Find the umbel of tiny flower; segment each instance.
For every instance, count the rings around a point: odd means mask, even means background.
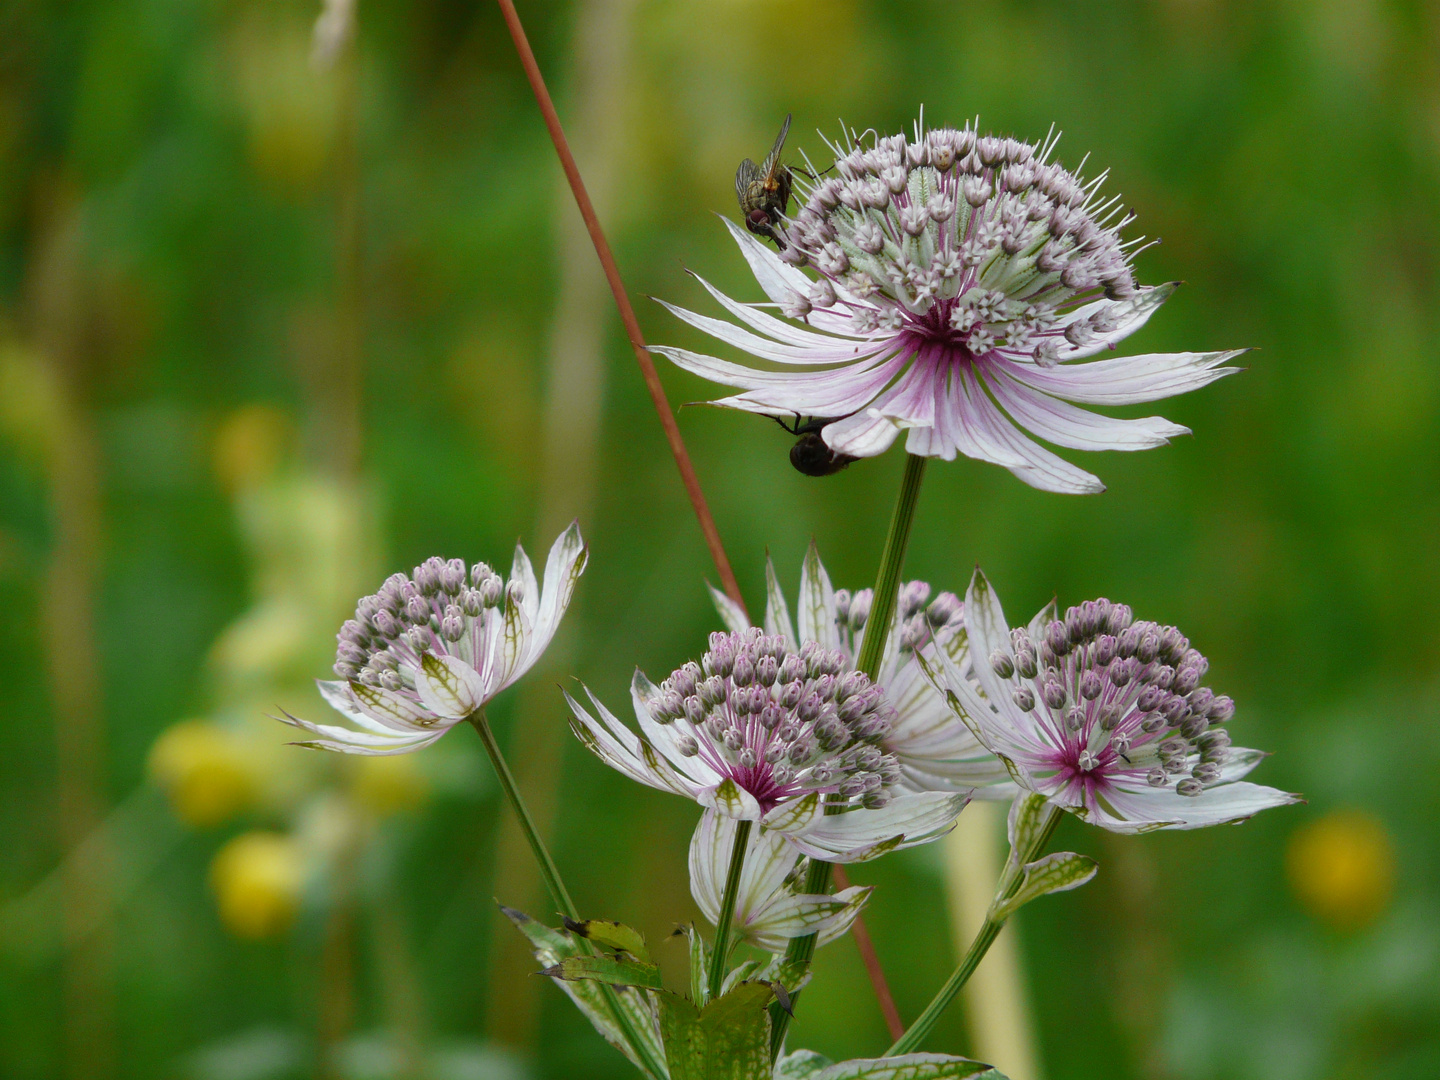
[[[654,347],[686,370],[743,392],[714,403],[774,417],[827,418],[821,437],[834,452],[860,458],[880,454],[905,430],[910,454],[953,460],[957,453],[1003,466],[1034,487],[1071,494],[1104,490],[1100,480],[1033,442],[1021,429],[1061,447],[1083,450],[1149,449],[1189,430],[1162,418],[1114,419],[1076,406],[1146,403],[1197,388],[1237,369],[1223,366],[1237,351],[1140,355],[1073,364],[1108,350],[1142,326],[1176,286],[1140,287],[1130,265],[1138,241],[1121,241],[1120,230],[1132,217],[1098,192],[1103,176],[1088,182],[1051,160],[1055,138],[1038,145],[953,128],[920,129],[912,142],[900,134],[837,146],[834,174],[800,185],[805,205],[779,230],[786,247],[778,254],[731,222],[726,223],[772,305],[743,304],[700,282],[744,326],[664,305],[682,320],[776,368],[761,369],[678,348]],[[777,305],[789,322],[762,310]]]
[[[1100,598],[1072,608],[1043,627],[1010,629],[993,588],[978,569],[967,594],[967,624],[975,656],[988,658],[972,667],[980,690],[940,653],[939,685],[979,738],[1006,763],[1018,783],[1084,820],[1118,832],[1195,828],[1241,820],[1268,808],[1301,801],[1295,795],[1242,780],[1266,755],[1232,746],[1227,724],[1234,714],[1234,702],[1200,684],[1209,664],[1176,627],[1135,620],[1129,607]]]
[[[517,545],[509,582],[485,564],[432,558],[414,568],[413,577],[393,574],[377,593],[359,600],[354,620],[347,620],[339,633],[335,670],[341,680],[317,682],[323,698],[356,728],[316,724],[284,713],[283,720],[320,737],[299,745],[354,754],[381,755],[405,753],[424,747],[470,716],[523,675],[540,657],[557,629],[588,556],[577,524],[573,523],[552,545],[540,589],[527,554]]]
[[[687,662],[656,687],[638,670],[632,682],[632,702],[643,736],[637,736],[590,694],[598,720],[569,696],[575,734],[606,763],[641,783],[687,796],[729,817],[755,821],[786,838],[800,853],[833,862],[855,862],[944,835],[967,800],[966,794],[902,792],[899,763],[878,744],[891,729],[895,711],[864,673],[846,670],[844,655],[811,641],[793,650],[783,637],[748,628],[738,632],[714,633],[701,663]]]
[[[757,827],[750,835],[741,873],[733,916],[735,932],[749,942],[776,954],[784,951],[790,939],[812,933],[818,934],[817,946],[832,941],[845,934],[869,897],[873,887],[855,885],[834,894],[806,894],[800,890],[809,864],[779,833]],[[737,828],[737,820],[707,808],[692,838],[689,854],[691,893],[704,915],[714,924],[719,916]]]
[[[894,757],[900,769],[899,787],[906,790],[968,792],[977,799],[1009,800],[1017,790],[1004,766],[957,717],[924,673],[917,657],[943,648],[957,669],[967,671],[971,663],[962,602],[954,593],[943,592],[930,600],[930,585],[919,580],[901,583],[893,622],[877,678],[894,710],[889,732],[879,737],[878,746]],[[807,639],[844,656],[844,671],[852,671],[863,640],[871,604],[871,590],[835,590],[812,541],[801,568],[798,610],[798,633],[771,562],[767,559],[767,594],[763,632],[783,637],[791,649]],[[745,611],[712,585],[711,596],[726,626],[735,632],[749,625]]]

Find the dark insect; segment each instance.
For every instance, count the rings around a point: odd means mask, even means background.
[[[780,162],[780,155],[792,121],[788,113],[770,152],[759,167],[747,157],[737,169],[735,184],[738,201],[745,218],[746,228],[753,233],[774,241],[781,251],[787,246],[776,228],[787,209],[794,178],[792,171]]]
[[[802,422],[797,414],[794,424],[787,424],[779,418],[774,419],[790,434],[797,436],[797,440],[790,450],[790,460],[793,467],[804,475],[818,477],[831,475],[843,469],[857,458],[833,451],[824,441],[820,431],[836,418],[811,418]]]

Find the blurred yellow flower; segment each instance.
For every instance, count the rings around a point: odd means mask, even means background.
[[[276,832],[252,831],[234,838],[218,851],[211,863],[210,879],[225,926],[238,937],[256,940],[276,935],[288,928],[298,908],[303,876],[302,858],[297,843],[289,837]]]
[[[412,755],[362,757],[356,761],[353,777],[353,794],[357,803],[374,814],[381,816],[413,808],[421,804],[428,793],[428,780]]]
[[[258,176],[275,192],[300,198],[314,191],[324,179],[340,107],[334,78],[326,78],[311,68],[311,21],[283,5],[247,5],[230,38],[231,76],[227,82],[246,122],[248,157]]]
[[[1385,910],[1392,895],[1396,869],[1392,841],[1383,823],[1371,814],[1357,809],[1345,809],[1333,811],[1297,829],[1290,838],[1287,853],[1287,872],[1293,892],[1311,915],[1340,931],[1356,931],[1369,924]]]
[[[217,825],[247,808],[255,800],[258,785],[242,740],[223,726],[202,720],[186,720],[171,726],[156,741],[149,754],[148,770],[152,780],[166,792],[177,815],[190,826],[200,827]]]
[[[288,452],[292,438],[290,420],[282,411],[270,405],[254,403],[238,408],[224,420],[216,433],[214,444],[214,468],[218,479],[228,491],[251,489],[272,476]]]

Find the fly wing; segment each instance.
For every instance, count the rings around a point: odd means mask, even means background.
[[[735,182],[737,196],[743,209],[748,211],[747,194],[751,184],[761,179],[761,171],[751,159],[747,158],[742,161],[737,170]]]
[[[767,182],[771,180],[779,163],[780,156],[792,119],[792,114],[787,114],[779,133],[770,152],[759,170]]]

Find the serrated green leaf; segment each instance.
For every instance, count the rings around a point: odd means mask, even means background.
[[[572,933],[592,941],[601,947],[613,951],[627,953],[641,961],[648,962],[650,958],[642,934],[630,927],[612,920],[592,919],[576,922],[567,918],[565,922],[566,929]]]
[[[832,1064],[831,1060],[813,1051],[801,1049],[780,1058],[775,1064],[774,1080],[815,1080],[824,1070]]]
[[[675,994],[661,992],[654,995],[659,1004],[660,1024],[671,1080],[772,1080],[773,1072],[770,1056],[770,1018],[766,1007],[774,995],[767,984],[745,982],[701,1008]]]
[[[1024,865],[1020,886],[1011,897],[994,905],[992,918],[1002,921],[1026,904],[1042,896],[1079,887],[1089,881],[1097,871],[1097,864],[1093,859],[1070,852],[1058,852]]]
[[[646,1075],[656,1080],[667,1080],[650,1072],[637,1057],[618,1030],[604,1000],[601,984],[592,979],[573,980],[557,978],[554,983],[566,994],[607,1042],[619,1050]],[[501,910],[530,941],[535,955],[543,966],[552,967],[580,954],[581,944],[568,933],[547,927],[521,912],[501,905]],[[628,986],[613,986],[613,991],[630,1024],[656,1062],[663,1061],[665,1055],[661,1044],[657,1011],[649,992]]]
[[[558,979],[571,980],[592,980],[618,986],[630,986],[648,989],[662,989],[662,984],[659,969],[653,963],[619,959],[609,956],[578,955],[567,957],[557,964],[542,970],[539,974]]]
[[[832,1065],[812,1075],[812,1080],[1007,1080],[1004,1076],[987,1064],[948,1055],[924,1053],[916,1053],[876,1059],[856,1059]]]

